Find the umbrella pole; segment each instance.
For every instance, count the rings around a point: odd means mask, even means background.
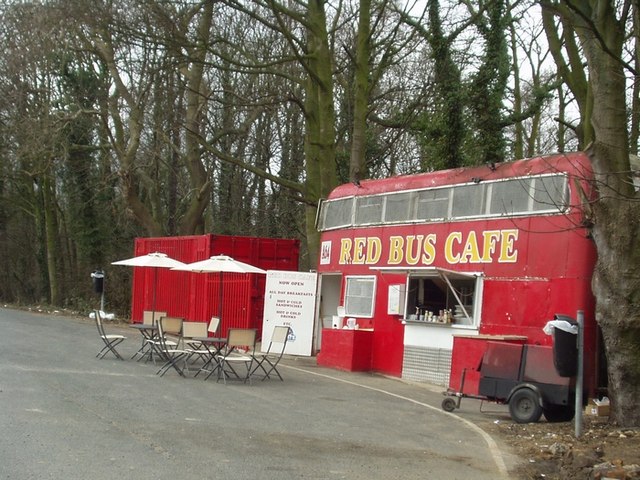
[[[219,274],[219,301],[218,316],[220,319],[221,324],[222,322],[222,312],[223,292],[223,274],[222,270]]]
[[[153,268],[154,274],[153,286],[152,301],[152,325],[156,324],[155,323],[156,300],[157,275],[157,268]]]

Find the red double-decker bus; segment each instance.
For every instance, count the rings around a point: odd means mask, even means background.
[[[318,363],[353,370],[371,370],[416,381],[455,386],[456,364],[477,356],[477,352],[456,351],[457,339],[471,339],[462,346],[473,351],[473,340],[490,340],[552,345],[552,337],[543,333],[543,327],[558,314],[575,318],[578,310],[584,311],[585,369],[588,388],[596,387],[597,338],[591,280],[597,252],[589,234],[589,202],[594,195],[590,162],[584,153],[572,153],[495,164],[364,181],[338,186],[318,208],[318,227],[321,232],[321,250],[319,258],[319,312],[323,325]]]

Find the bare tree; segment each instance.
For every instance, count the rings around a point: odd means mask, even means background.
[[[594,274],[593,289],[596,299],[596,319],[601,328],[608,362],[609,393],[612,401],[611,420],[624,426],[640,426],[640,412],[637,407],[640,393],[640,276],[637,269],[640,264],[640,210],[638,206],[639,195],[633,184],[629,155],[629,127],[627,114],[626,73],[635,77],[639,74],[623,54],[623,48],[629,32],[627,28],[637,6],[634,2],[615,2],[611,0],[598,0],[590,2],[547,1],[541,2],[548,37],[552,43],[558,40],[555,21],[560,21],[564,51],[559,44],[552,44],[555,58],[580,106],[583,147],[588,150],[595,174],[598,199],[592,206],[592,234],[598,250],[598,258]],[[581,58],[586,59],[587,69],[582,71]],[[570,59],[570,64],[564,61],[563,52]]]

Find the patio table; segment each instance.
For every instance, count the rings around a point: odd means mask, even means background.
[[[136,356],[140,356],[139,361],[146,356],[149,356],[149,359],[153,359],[153,353],[155,346],[155,341],[157,338],[158,332],[158,328],[157,324],[134,323],[129,325],[129,327],[138,330],[142,336],[142,343],[140,348],[134,354],[130,359],[134,359]]]
[[[217,371],[218,366],[217,357],[226,344],[228,338],[216,337],[195,337],[190,340],[192,341],[201,343],[208,353],[208,358],[196,374],[195,376],[202,372],[208,372],[208,374],[205,378],[206,381],[213,373]],[[208,369],[212,366],[211,370]]]

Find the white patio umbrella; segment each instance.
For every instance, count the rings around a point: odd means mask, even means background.
[[[219,311],[218,318],[222,319],[223,279],[223,273],[251,273],[264,274],[268,273],[264,270],[249,264],[236,260],[229,256],[223,255],[217,255],[207,259],[187,264],[173,268],[173,270],[187,271],[201,273],[219,273],[220,291]]]
[[[171,269],[185,266],[184,263],[174,259],[163,253],[159,252],[154,252],[148,254],[127,259],[114,262],[112,262],[112,265],[120,265],[138,267],[154,268],[154,274],[152,304],[152,318],[155,322],[156,298],[157,276],[157,268],[164,268]]]

